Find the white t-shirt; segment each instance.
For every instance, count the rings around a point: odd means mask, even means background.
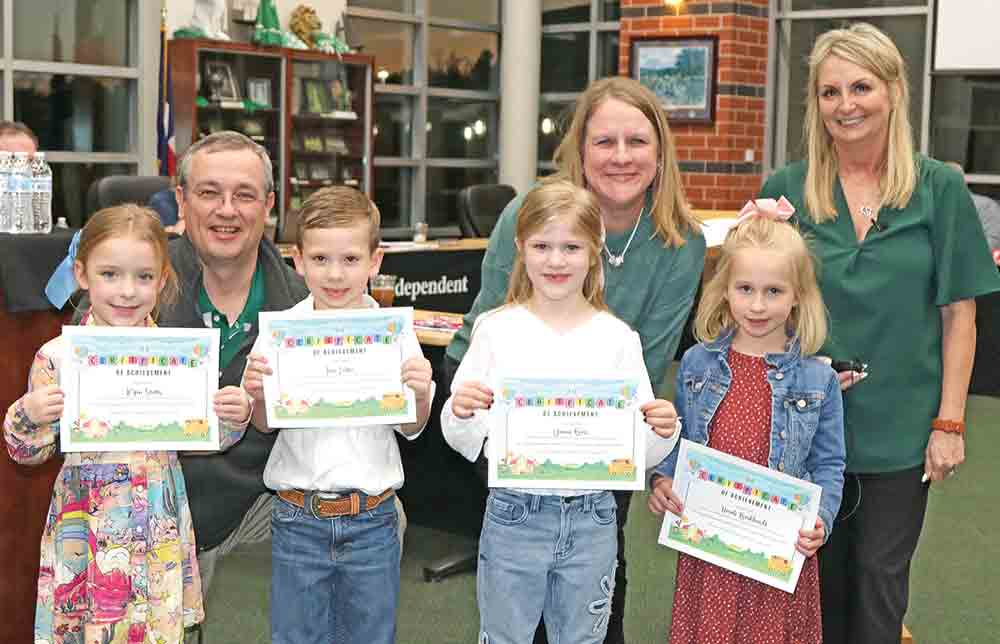
[[[638,402],[642,404],[654,398],[642,355],[640,337],[629,326],[608,312],[599,312],[586,322],[563,334],[553,329],[523,306],[512,304],[481,315],[474,326],[470,346],[453,378],[452,392],[464,381],[477,381],[492,387],[495,379],[502,375],[548,378],[631,378],[638,382]],[[476,461],[488,434],[489,415],[480,410],[467,420],[456,417],[452,410],[452,397],[448,398],[442,411],[441,422],[443,435],[448,444],[470,461]],[[678,431],[669,439],[661,438],[650,429],[646,439],[646,468],[652,468],[670,453],[677,441]],[[588,490],[525,489],[526,494],[572,496],[592,492]]]
[[[399,425],[373,425],[354,427],[322,428],[289,428],[279,430],[276,442],[270,454],[264,473],[264,481],[268,488],[275,490],[299,489],[336,493],[360,490],[370,495],[376,495],[389,488],[398,489],[403,485],[404,475],[394,431],[400,431]],[[415,334],[406,334],[403,338],[403,360],[423,355]],[[314,310],[314,301],[312,294],[289,310],[297,312]],[[263,341],[259,336],[253,348],[253,352],[262,353]],[[369,308],[377,308],[378,304],[366,295],[364,304]],[[421,431],[405,437],[413,441],[422,431]],[[430,395],[433,400],[434,387],[432,382]]]

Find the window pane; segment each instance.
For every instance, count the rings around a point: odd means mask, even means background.
[[[498,34],[492,33],[442,28],[430,28],[429,38],[428,77],[430,86],[455,89],[486,90],[495,89],[498,84]]]
[[[389,167],[374,167],[374,188],[373,199],[379,209],[381,216],[381,226],[385,228],[406,227],[411,225],[411,201],[413,173],[411,168]]]
[[[411,132],[413,117],[413,97],[407,96],[375,94],[373,135],[375,156],[402,157],[410,157],[412,148],[412,141]]]
[[[939,160],[959,162],[968,174],[1000,174],[1000,76],[936,76],[933,82],[933,90],[931,142],[931,155]]]
[[[484,159],[492,157],[495,147],[497,124],[497,105],[493,102],[475,102],[452,99],[432,98],[428,102],[427,156],[433,158],[467,158]]]
[[[426,219],[430,227],[458,225],[458,214],[457,195],[460,190],[469,185],[489,183],[496,183],[497,179],[496,170],[491,168],[427,168],[426,209]]]
[[[819,20],[796,20],[792,21],[790,51],[781,58],[790,65],[789,88],[778,88],[778,95],[785,91],[789,98],[786,153],[788,161],[800,159],[804,156],[802,141],[806,90],[808,75],[807,59],[816,38],[830,29],[844,27],[852,21],[840,19],[823,19]],[[922,114],[922,99],[924,76],[925,40],[926,20],[924,16],[883,16],[864,19],[883,31],[893,40],[907,64],[911,100],[910,117],[916,148],[920,147],[920,126]]]
[[[598,32],[598,63],[597,74],[599,78],[618,75],[619,71],[619,32]]]
[[[799,10],[846,9],[859,9],[893,7],[927,6],[927,0],[784,0],[784,10]]]
[[[543,34],[541,56],[541,92],[565,92],[582,91],[588,83],[588,66],[589,32],[574,32],[573,33]]]
[[[14,58],[21,59],[117,66],[130,66],[129,53],[132,49],[133,31],[130,27],[135,3],[119,0],[114,2],[89,0],[32,0],[14,2],[13,32],[14,36]]]
[[[556,149],[562,138],[572,118],[574,103],[549,103],[542,101],[539,110],[539,120],[538,160],[542,162],[551,162]]]
[[[134,164],[57,163],[51,163],[53,174],[53,195],[52,208],[53,222],[60,216],[64,216],[71,227],[78,227],[85,223],[85,217],[89,217],[91,213],[86,212],[86,194],[91,184],[99,178],[114,175],[135,175],[138,170]]]
[[[350,7],[357,7],[380,10],[393,11],[405,13],[414,13],[413,0],[348,0],[346,4]]]
[[[590,0],[542,0],[542,25],[586,22],[590,22]]]
[[[51,151],[104,152],[130,152],[129,124],[134,122],[131,96],[134,92],[131,80],[29,72],[14,72],[14,119],[21,121],[33,129],[39,138],[41,149]]]
[[[397,84],[413,84],[414,46],[414,27],[408,24],[381,21],[348,16],[351,34],[350,39],[353,44],[363,44],[362,53],[375,56],[375,77],[377,82]]]
[[[620,19],[621,13],[620,0],[604,0],[602,3],[602,11],[601,9],[600,19],[606,21],[616,21]]]
[[[433,18],[453,19],[468,22],[491,24],[498,24],[497,0],[428,0],[428,14]]]

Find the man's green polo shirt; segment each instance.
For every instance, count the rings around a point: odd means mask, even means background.
[[[248,333],[253,327],[259,313],[265,302],[265,286],[260,263],[258,260],[252,279],[248,296],[243,309],[235,322],[230,326],[227,316],[216,308],[209,298],[202,281],[199,289],[198,306],[204,317],[206,325],[219,329],[220,333],[220,370],[225,369],[238,352]]]

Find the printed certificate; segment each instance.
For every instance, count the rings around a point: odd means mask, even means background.
[[[649,430],[638,411],[637,382],[622,379],[570,380],[528,378],[500,379],[490,413],[489,434],[489,483],[490,487],[641,490],[645,482],[645,437]]]
[[[416,405],[413,391],[402,384],[403,340],[413,333],[413,308],[350,309],[303,312],[261,312],[260,317],[260,338],[264,338],[264,349],[274,373],[263,379],[268,423],[271,428],[326,427],[411,423],[416,421]]]
[[[682,443],[672,487],[684,503],[683,516],[666,513],[659,536],[659,543],[790,593],[794,591],[805,557],[794,548],[801,528],[815,526],[822,488],[813,483],[804,481],[684,439]]]
[[[219,447],[218,419],[212,408],[213,397],[218,387],[219,333],[217,329],[191,329],[146,327],[138,328],[83,326],[64,326],[63,330],[64,352],[60,367],[60,383],[65,396],[60,428],[61,449],[65,452],[84,451],[217,451]]]

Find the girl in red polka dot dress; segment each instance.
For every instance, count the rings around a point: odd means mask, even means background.
[[[825,309],[816,281],[815,268],[808,247],[796,228],[786,221],[795,210],[785,199],[751,202],[725,240],[716,274],[705,288],[696,317],[696,336],[702,341],[684,354],[677,377],[675,405],[683,421],[681,437],[818,484],[822,489],[819,514],[814,526],[801,529],[796,547],[806,558],[795,591],[791,594],[679,552],[670,637],[670,644],[814,644],[822,641],[818,565],[815,553],[828,537],[840,504],[845,460],[842,401],[836,373],[824,362],[812,356],[825,341],[827,327]],[[669,511],[680,516],[684,506],[671,486],[678,450],[656,467],[648,506],[657,514]]]

